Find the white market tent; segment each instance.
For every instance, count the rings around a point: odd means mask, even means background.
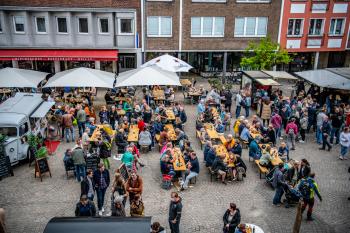
[[[80,67],[81,68],[76,68],[57,73],[52,77],[48,81],[44,87],[92,87],[109,88],[113,88],[113,84],[115,80],[115,74],[113,73],[88,68]]]
[[[30,70],[14,68],[5,68],[0,70],[0,87],[7,88],[37,88],[38,84],[43,80],[45,79],[48,74],[48,73]]]
[[[141,67],[147,67],[156,65],[164,70],[172,72],[189,72],[189,70],[193,68],[192,66],[178,58],[166,54],[161,56],[160,56],[149,61],[143,64]]]
[[[135,86],[149,86],[158,85],[181,86],[179,78],[175,73],[164,70],[156,66],[149,66],[147,67],[143,67],[121,73],[117,78],[117,82],[116,87]]]
[[[304,79],[310,82],[315,84],[320,87],[329,88],[335,89],[350,90],[350,79],[347,78],[337,73],[330,71],[326,69],[321,69],[319,70],[312,70],[308,71],[296,72],[295,74]]]
[[[263,72],[269,75],[275,80],[281,79],[290,80],[297,80],[297,78],[287,72],[283,71],[267,71],[263,70],[262,72]]]

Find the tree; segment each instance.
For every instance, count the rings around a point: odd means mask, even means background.
[[[279,44],[271,41],[272,40],[268,37],[260,40],[260,43],[256,43],[250,42],[245,52],[245,56],[241,60],[240,64],[243,69],[262,70],[271,70],[273,66],[280,64],[288,64],[291,60],[291,59],[286,50],[280,48]]]

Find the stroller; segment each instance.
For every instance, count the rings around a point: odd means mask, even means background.
[[[296,205],[302,197],[301,193],[296,189],[293,189],[292,186],[290,186],[286,184],[286,185],[283,186],[283,189],[285,193],[286,201],[286,208],[287,208],[291,205]]]
[[[277,168],[277,166],[276,166],[268,172],[265,177],[267,183],[271,185],[272,188],[273,186],[272,187],[273,180],[273,175],[275,171]]]

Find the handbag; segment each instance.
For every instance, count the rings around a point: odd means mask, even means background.
[[[78,124],[77,119],[75,117],[72,122],[73,126],[77,126]]]

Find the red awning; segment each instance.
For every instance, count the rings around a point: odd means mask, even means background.
[[[60,49],[38,50],[31,49],[25,50],[18,50],[20,49],[13,50],[9,49],[9,50],[4,49],[0,51],[0,60],[27,60],[50,61],[116,61],[118,58],[118,50],[58,50]]]

